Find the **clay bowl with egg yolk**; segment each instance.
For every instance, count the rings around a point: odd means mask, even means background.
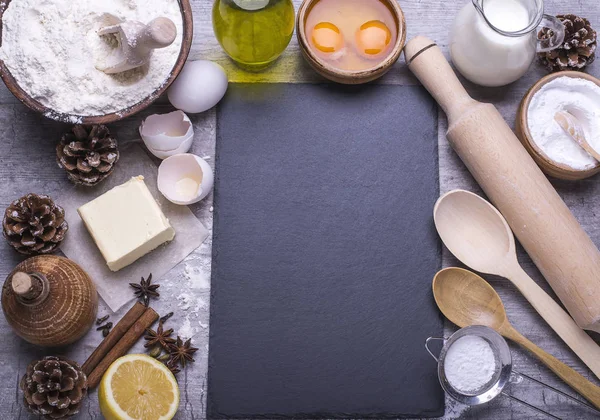
[[[0,76],[9,90],[13,93],[14,96],[30,109],[52,119],[63,122],[71,122],[76,121],[81,124],[87,125],[102,124],[106,124],[121,120],[131,116],[147,108],[159,98],[169,87],[178,76],[187,60],[191,48],[193,35],[193,24],[192,11],[190,0],[178,0],[182,16],[183,28],[183,33],[181,49],[178,57],[170,76],[160,88],[154,91],[148,92],[148,96],[140,102],[125,109],[109,114],[94,116],[82,116],[66,114],[57,112],[45,106],[38,101],[27,94],[19,85],[2,60],[0,60]],[[0,5],[0,46],[2,42],[2,22],[3,14],[10,5],[11,0],[4,0]]]
[[[600,161],[594,167],[586,170],[577,170],[563,164],[551,160],[538,145],[534,142],[529,129],[528,120],[528,110],[533,97],[544,85],[560,77],[582,78],[590,81],[600,86],[600,80],[588,74],[575,71],[564,71],[547,75],[532,86],[521,102],[517,114],[515,130],[518,138],[535,161],[542,170],[546,174],[559,179],[568,180],[578,180],[585,179],[600,173]]]
[[[313,69],[326,78],[335,82],[345,84],[363,84],[379,78],[389,71],[401,54],[406,40],[406,24],[403,12],[396,0],[380,0],[391,12],[395,22],[397,35],[396,40],[388,55],[375,62],[373,67],[365,70],[343,70],[332,65],[314,53],[313,48],[310,44],[306,26],[307,19],[313,7],[319,0],[304,0],[298,11],[296,29],[298,41],[303,55]],[[335,33],[340,31],[333,25],[329,30],[330,43],[324,45],[322,51],[327,52],[328,48],[335,48],[343,42],[342,37],[335,37]],[[376,21],[365,22],[365,25],[376,26]],[[315,28],[321,25],[330,25],[324,22],[323,24],[318,24]]]

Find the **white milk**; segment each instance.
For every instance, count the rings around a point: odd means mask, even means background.
[[[463,76],[477,84],[485,86],[502,86],[515,81],[525,74],[536,56],[536,40],[535,29],[523,36],[513,37],[502,35],[492,28],[476,9],[470,1],[459,13],[456,18],[452,29],[450,50],[453,63]],[[483,4],[485,15],[492,25],[505,32],[514,32],[522,30],[528,27],[531,21],[531,17],[526,7],[518,0],[483,0]]]

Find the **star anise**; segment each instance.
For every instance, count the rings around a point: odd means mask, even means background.
[[[169,313],[160,318],[159,321],[164,324],[165,323],[174,315],[174,312],[169,312]]]
[[[142,299],[145,306],[149,305],[150,298],[157,298],[161,295],[156,291],[161,285],[151,285],[152,277],[151,273],[146,281],[142,276],[140,284],[130,283],[130,286],[134,289],[134,293],[136,297]]]
[[[143,346],[146,348],[150,348],[158,346],[169,352],[171,345],[176,343],[176,340],[170,337],[174,330],[172,329],[164,330],[162,321],[161,323],[160,321],[157,330],[155,331],[149,328],[146,329],[146,334],[143,338],[148,342]]]
[[[172,375],[177,375],[181,370],[178,362],[172,359],[166,363],[166,367],[174,374]]]
[[[171,358],[170,362],[176,363],[180,364],[184,369],[187,362],[193,362],[195,361],[192,356],[194,353],[198,351],[198,348],[191,347],[191,339],[189,339],[184,343],[182,339],[178,336],[175,344],[172,344],[169,346]]]

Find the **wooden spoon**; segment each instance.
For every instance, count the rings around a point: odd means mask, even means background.
[[[562,307],[558,304],[526,274],[517,261],[514,237],[506,221],[496,208],[478,195],[462,190],[454,190],[438,199],[434,211],[435,225],[442,240],[449,250],[463,263],[476,271],[501,276],[510,280],[551,327],[591,370],[600,378],[600,347],[579,327]]]
[[[574,370],[540,348],[534,344],[514,329],[508,320],[502,301],[495,291],[484,279],[469,271],[458,268],[449,268],[438,272],[433,281],[433,292],[435,300],[439,308],[446,317],[461,328],[473,325],[483,325],[493,329],[503,336],[517,343],[531,352],[566,383],[592,403],[595,407],[600,408],[600,387],[596,386]]]
[[[585,136],[585,132],[579,120],[572,114],[566,111],[560,111],[555,114],[554,119],[568,135],[574,139],[584,150],[596,160],[600,161],[600,155],[588,142]]]

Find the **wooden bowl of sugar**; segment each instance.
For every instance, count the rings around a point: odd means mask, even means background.
[[[546,76],[533,85],[522,100],[518,110],[516,121],[516,134],[526,149],[544,173],[556,178],[566,180],[578,180],[585,179],[600,173],[600,162],[593,158],[569,138],[562,138],[566,142],[562,145],[555,142],[556,136],[560,128],[551,116],[544,115],[545,121],[537,120],[540,113],[538,107],[543,106],[549,106],[550,113],[561,110],[578,113],[577,109],[581,106],[573,102],[578,95],[590,96],[594,94],[600,113],[600,80],[586,73],[574,71],[563,71]],[[559,93],[560,83],[563,77],[574,79],[578,85],[565,87],[564,95],[560,95],[558,99],[554,97],[541,98],[539,94],[548,94],[549,88],[555,90],[555,95]],[[599,89],[596,94],[589,92],[590,83],[595,84]],[[565,101],[564,105],[560,103],[562,97]],[[595,136],[600,136],[598,131]]]
[[[171,13],[179,33],[174,44],[163,50],[156,50],[148,66],[125,73],[110,76],[103,73],[94,81],[106,81],[97,85],[86,86],[93,81],[80,82],[75,78],[68,79],[59,77],[61,70],[67,68],[69,72],[89,74],[99,70],[82,67],[83,63],[76,60],[56,69],[40,65],[63,59],[59,54],[50,55],[56,52],[75,50],[83,45],[77,43],[81,36],[74,34],[72,43],[68,42],[69,31],[63,31],[68,22],[63,19],[39,18],[41,8],[50,5],[59,10],[67,6],[75,17],[84,15],[86,4],[92,5],[96,0],[55,0],[51,2],[41,2],[29,0],[4,0],[0,5],[0,76],[13,95],[29,108],[47,117],[61,122],[90,125],[111,123],[131,116],[148,107],[164,93],[180,73],[190,52],[193,34],[193,21],[190,0],[133,0],[129,2],[148,9],[142,13]],[[63,36],[62,46],[49,45],[46,51],[36,48],[38,53],[47,54],[46,61],[37,61],[39,69],[32,71],[37,59],[23,56],[33,50],[35,35],[38,30],[42,32],[45,42],[52,42],[52,34]],[[108,92],[102,102],[108,104],[103,110],[93,99],[95,89],[110,89],[113,83],[115,87],[114,95]],[[169,49],[169,61],[165,58],[153,68],[153,59]],[[47,98],[62,95],[61,109],[52,105]],[[109,10],[111,14],[127,19],[132,11]],[[77,111],[67,109],[69,96],[79,103]],[[27,26],[27,37],[18,32],[18,22]],[[84,111],[85,98],[92,98],[88,101],[95,105]],[[77,18],[76,23],[83,25],[85,18]],[[91,30],[84,38],[87,43],[90,37]],[[23,19],[34,19],[37,15],[37,21],[28,22]],[[25,62],[29,69],[17,62]],[[43,80],[50,80],[45,86]],[[132,20],[144,20],[140,17]]]

